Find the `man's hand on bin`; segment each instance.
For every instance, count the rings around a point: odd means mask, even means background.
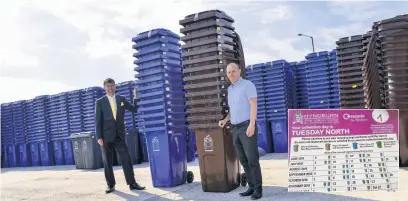
[[[255,125],[253,124],[249,124],[248,129],[247,127],[247,132],[246,133],[248,137],[250,137],[254,135],[255,129]]]
[[[103,144],[103,139],[98,139],[97,141],[100,146],[103,146],[104,142]]]
[[[219,126],[222,128],[226,125],[227,121],[226,120],[222,120],[220,121],[219,122]]]

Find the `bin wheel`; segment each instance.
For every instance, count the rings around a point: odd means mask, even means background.
[[[247,185],[247,181],[246,174],[244,173],[242,173],[240,177],[241,181],[240,184],[241,182],[241,186],[246,186]]]
[[[194,175],[192,171],[188,171],[187,174],[187,181],[188,183],[192,183],[194,180]]]

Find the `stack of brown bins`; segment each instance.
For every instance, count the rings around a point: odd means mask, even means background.
[[[184,27],[179,31],[184,35],[181,39],[185,44],[182,45],[183,71],[187,101],[186,99],[189,127],[196,133],[196,140],[200,169],[202,188],[204,192],[228,192],[238,187],[241,182],[239,178],[244,178],[240,173],[240,165],[234,147],[231,133],[231,129],[229,125],[222,129],[218,125],[219,120],[225,118],[229,111],[227,100],[227,89],[230,84],[225,72],[227,64],[234,62],[238,64],[241,68],[241,76],[245,77],[245,66],[242,47],[238,34],[234,30],[233,24],[234,20],[222,11],[218,10],[210,10],[186,16],[178,23]]]
[[[337,57],[339,77],[340,89],[341,108],[364,108],[365,104],[364,100],[363,77],[363,73],[362,69],[364,57],[364,52],[366,52],[367,45],[371,34],[369,33],[362,35],[357,35],[349,37],[345,37],[340,39],[336,41],[337,47]]]
[[[382,62],[384,67],[385,89],[385,104],[388,109],[399,109],[400,123],[399,121],[400,129],[400,150],[401,164],[408,165],[408,146],[407,142],[408,130],[408,15],[401,15],[393,18],[377,22],[375,26],[379,33],[379,40],[381,44]]]
[[[365,98],[367,102],[366,108],[375,109],[380,109],[384,108],[391,109],[399,109],[399,127],[400,166],[408,166],[408,15],[401,15],[393,18],[375,22],[373,26],[373,36],[369,43],[368,50],[364,61],[365,93]]]
[[[372,37],[370,38],[367,50],[364,55],[365,55],[363,67],[364,86],[365,108],[370,109],[385,109],[384,98],[384,66],[382,65],[381,48],[380,41],[378,40],[379,36],[378,37],[378,32],[374,29],[372,33]]]

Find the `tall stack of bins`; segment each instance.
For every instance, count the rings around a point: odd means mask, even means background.
[[[330,58],[330,53],[327,51],[320,51],[322,52],[311,53],[306,56],[307,62],[306,68],[307,80],[308,96],[308,100],[309,108],[314,109],[323,109],[334,108],[338,107],[339,100],[338,91],[338,85],[334,85],[338,79],[331,77]]]
[[[337,54],[337,50],[335,49],[329,52],[329,75],[331,91],[330,96],[331,94],[331,108],[341,108],[341,98],[340,89],[339,76],[338,69]]]
[[[274,152],[279,153],[287,153],[288,148],[287,139],[287,113],[288,109],[296,108],[295,103],[296,103],[295,88],[295,79],[294,74],[292,70],[292,66],[288,62],[284,60],[275,60],[277,61],[267,62],[265,70],[266,72],[266,79],[267,81],[265,85],[266,90],[265,91],[266,101],[267,117],[270,122],[273,142]]]
[[[81,105],[82,101],[82,89],[78,89],[80,90],[76,90],[67,92],[68,96],[68,102],[67,100],[68,109],[69,123],[70,133],[78,133],[83,131],[82,109],[83,109]]]
[[[26,107],[27,117],[26,115],[26,120],[29,127],[27,133],[28,142],[30,146],[30,151],[32,162],[32,166],[44,166],[55,165],[52,142],[50,141],[49,128],[49,118],[47,110],[48,103],[49,99],[49,95],[42,95],[34,98]]]
[[[299,108],[304,109],[309,108],[308,99],[307,80],[307,78],[306,71],[307,73],[306,66],[307,61],[305,60],[303,61],[297,62],[296,64],[292,64],[292,65],[296,65],[295,77],[296,77],[295,81],[296,85],[296,91],[297,105],[295,105],[295,108]]]
[[[258,146],[263,149],[267,153],[271,153],[273,150],[272,142],[269,123],[267,119],[266,106],[265,85],[267,81],[265,75],[266,71],[265,70],[266,65],[263,63],[258,64],[250,65],[246,67],[246,75],[247,79],[254,83],[256,87],[258,97],[257,98],[257,116],[258,138]]]
[[[183,71],[186,93],[189,128],[195,132],[200,169],[202,188],[204,192],[229,192],[239,186],[240,167],[233,144],[230,125],[223,128],[218,127],[218,122],[222,119],[224,119],[229,111],[227,103],[227,89],[230,84],[226,77],[225,71],[228,63],[235,62],[241,67],[241,76],[245,79],[245,67],[242,46],[232,24],[234,20],[224,12],[219,10],[209,10],[203,12],[192,14],[179,21],[179,24],[183,27],[180,31],[184,36],[180,39],[185,43],[182,47],[183,51]]]
[[[341,108],[364,108],[365,106],[364,98],[363,79],[363,62],[369,39],[371,36],[370,32],[363,35],[356,35],[349,37],[345,37],[340,39],[336,42],[337,46],[337,55],[339,76],[339,80],[341,91]]]
[[[73,157],[71,142],[69,137],[71,133],[69,125],[70,118],[69,120],[68,103],[68,93],[64,92],[59,94],[51,95],[49,99],[47,111],[48,109],[49,122],[50,138],[53,143],[55,162],[56,165],[70,165],[74,164]]]
[[[385,106],[389,109],[399,109],[400,141],[400,149],[401,165],[408,165],[408,148],[407,144],[408,138],[408,80],[408,14],[400,15],[393,18],[380,21],[375,24],[375,28],[379,33],[379,43],[381,47],[382,65],[384,69],[385,87],[384,91],[385,95]]]
[[[186,136],[187,132],[184,94],[183,87],[181,59],[180,44],[180,39],[178,35],[166,29],[155,29],[141,33],[131,40],[135,43],[133,47],[138,52],[133,54],[136,59],[133,63],[137,65],[134,70],[139,74],[134,75],[137,79],[135,83],[137,89],[138,107],[138,117],[142,120],[138,125],[140,130],[145,134],[149,156],[149,160],[153,186],[158,187],[168,187],[177,186],[183,184],[187,181],[192,182],[193,176],[191,171],[187,173],[186,150]]]
[[[292,108],[298,108],[299,102],[298,104],[297,90],[297,62],[288,62],[287,64],[289,67],[291,73],[291,77],[293,80],[293,84],[292,82],[290,86],[291,88],[293,98],[292,102],[293,104]]]
[[[4,167],[18,167],[18,163],[17,152],[15,145],[14,129],[13,124],[13,108],[12,103],[6,103],[1,105],[1,141],[3,152],[3,157]]]
[[[100,87],[88,87],[90,88],[86,88],[81,91],[81,103],[83,127],[83,131],[87,132],[94,131],[95,131],[95,107],[96,100],[105,95],[104,89]]]
[[[125,97],[125,99],[129,101],[130,104],[133,104],[133,97],[134,81],[125,81],[127,82],[123,82],[116,84],[116,94],[121,96]],[[128,130],[137,128],[135,126],[134,113],[127,111],[125,114],[124,118],[125,122],[125,129]]]
[[[25,100],[20,100],[22,101],[17,101],[12,103],[13,113],[13,127],[15,139],[15,143],[17,152],[17,158],[19,159],[18,163],[20,167],[26,167],[31,166],[31,160],[28,142],[27,143],[26,127],[26,123],[25,116],[26,118],[25,109]]]

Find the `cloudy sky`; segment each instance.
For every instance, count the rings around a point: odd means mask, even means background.
[[[292,61],[302,61],[305,55],[311,51],[311,39],[296,36],[299,32],[314,36],[317,51],[330,50],[336,48],[335,41],[342,37],[365,33],[369,31],[373,22],[379,20],[407,13],[408,2],[334,2],[272,1],[226,0],[222,1],[204,0],[164,0],[160,1],[152,0],[52,0],[48,1],[40,0],[31,1],[13,0],[5,0],[0,3],[0,31],[1,103],[32,98],[38,95],[51,94],[93,86],[101,86],[103,79],[111,76],[118,82],[133,80],[134,75],[133,54],[131,38],[142,32],[156,28],[166,28],[178,33],[180,29],[179,20],[192,13],[216,8],[224,11],[235,19],[234,26],[242,38],[247,65],[281,59]]]

